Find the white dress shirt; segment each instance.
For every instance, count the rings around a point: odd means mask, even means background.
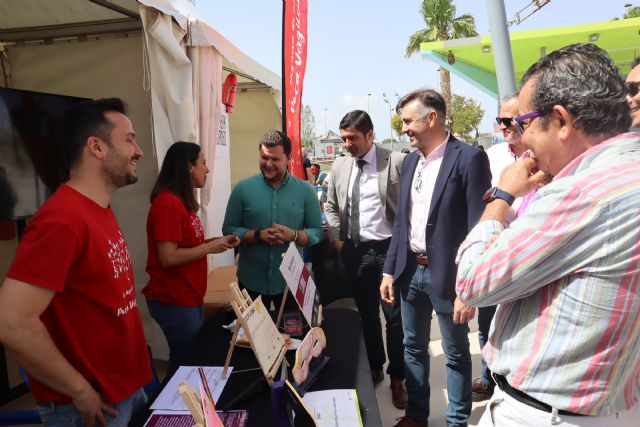
[[[392,233],[392,225],[387,220],[385,216],[380,198],[377,168],[376,146],[375,143],[372,147],[362,158],[366,163],[362,169],[362,173],[360,177],[360,198],[359,207],[360,241],[383,240],[391,237]],[[353,186],[359,169],[357,163],[358,158],[354,158],[354,160],[350,176],[348,193],[347,198],[347,211],[349,214],[349,221],[348,238],[351,238],[351,203]]]
[[[518,157],[512,150],[510,144],[504,142],[491,146],[486,152],[489,159],[492,178],[491,183],[493,187],[497,187],[502,172],[506,167],[520,159],[520,158],[529,157],[529,152],[525,151],[522,156]],[[516,216],[516,212],[522,202],[522,197],[518,197],[514,202],[506,214],[505,218],[508,223],[512,222]]]
[[[426,253],[426,226],[435,184],[442,162],[449,137],[448,131],[443,142],[437,147],[425,158],[424,154],[418,150],[420,157],[413,178],[411,188],[410,220],[409,229],[409,242],[410,250],[416,253]]]
[[[502,171],[509,165],[517,161],[518,157],[511,149],[510,144],[504,142],[491,146],[486,152],[489,159],[492,178],[491,183],[492,187],[497,187]]]

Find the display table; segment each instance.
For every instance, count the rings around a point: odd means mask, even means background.
[[[331,359],[309,391],[336,389],[356,389],[364,426],[370,427],[382,426],[375,394],[372,382],[358,313],[354,310],[337,308],[325,310],[323,327],[327,340],[326,355]],[[224,313],[219,313],[206,320],[202,329],[186,353],[182,364],[190,366],[223,366],[232,334],[220,327],[226,319]],[[235,348],[231,364],[235,368],[217,404],[218,409],[227,409],[227,404],[262,375],[252,350],[243,348]],[[260,393],[241,403],[234,409],[244,409],[249,411],[249,426],[265,427],[274,425],[269,389],[265,386]],[[295,354],[291,350],[287,356],[290,361]]]

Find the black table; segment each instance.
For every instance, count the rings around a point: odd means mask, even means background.
[[[371,427],[382,426],[361,330],[360,318],[356,311],[348,309],[329,309],[324,311],[323,327],[327,340],[325,355],[331,358],[309,391],[315,391],[333,389],[356,389],[364,426]],[[209,318],[187,351],[182,364],[189,366],[223,366],[232,334],[220,326],[227,320],[222,312]],[[234,369],[216,405],[218,409],[228,409],[227,404],[252,383],[263,376],[252,350],[243,348],[235,348],[231,362]],[[273,426],[274,422],[272,413],[270,391],[266,386],[261,392],[239,404],[237,409],[249,410],[249,426]],[[288,359],[294,358],[294,352],[287,352]]]

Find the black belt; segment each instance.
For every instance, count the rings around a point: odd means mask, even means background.
[[[493,373],[493,377],[498,387],[508,395],[518,401],[536,409],[549,413],[553,412],[551,406],[536,399],[519,390],[512,387],[503,375]],[[568,416],[585,416],[585,414],[581,414],[559,409],[557,414]]]
[[[390,242],[390,238],[382,240],[374,240],[360,241],[356,247],[355,243],[353,246],[362,251],[366,251],[370,249],[373,249],[385,251],[388,249]],[[353,239],[352,242],[353,244]]]
[[[420,253],[410,252],[415,258],[415,260],[417,264],[425,266],[429,265],[429,260],[425,253]]]

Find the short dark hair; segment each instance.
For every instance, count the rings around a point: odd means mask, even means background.
[[[123,101],[118,98],[105,98],[103,99],[82,101],[70,107],[65,111],[62,122],[61,131],[61,149],[63,168],[67,173],[72,168],[78,165],[82,157],[83,149],[88,138],[94,136],[99,138],[111,145],[110,134],[115,125],[106,118],[105,113],[111,111],[120,113],[126,115],[127,110]]]
[[[183,202],[186,208],[195,213],[199,207],[194,194],[194,190],[189,169],[189,164],[195,166],[201,150],[200,145],[190,142],[177,141],[170,146],[165,156],[157,179],[151,192],[150,201],[153,202],[157,195],[162,191],[167,190],[179,197]]]
[[[442,95],[433,89],[422,88],[410,92],[402,97],[398,102],[396,108],[396,113],[401,114],[403,108],[409,103],[417,99],[425,109],[431,109],[437,112],[443,122],[444,122],[446,114],[446,103]]]
[[[280,131],[275,130],[266,133],[262,137],[259,143],[259,150],[261,146],[263,146],[271,148],[279,145],[283,146],[284,153],[288,156],[291,154],[292,148],[291,141],[288,136],[284,133]]]
[[[549,124],[546,115],[550,113],[555,105],[562,105],[575,119],[574,126],[591,136],[605,137],[628,131],[631,121],[630,110],[627,102],[625,85],[613,62],[604,50],[592,44],[573,44],[552,52],[539,60],[528,69],[523,76],[521,86],[525,85],[530,79],[535,79],[531,105],[535,110],[541,113],[540,125],[544,131]]]
[[[635,68],[636,66],[640,65],[640,57],[635,57],[631,65],[631,69]]]
[[[353,110],[345,115],[342,119],[339,125],[339,129],[343,130],[344,129],[352,128],[366,135],[368,132],[373,130],[373,124],[371,119],[368,113],[364,111],[360,110]]]

